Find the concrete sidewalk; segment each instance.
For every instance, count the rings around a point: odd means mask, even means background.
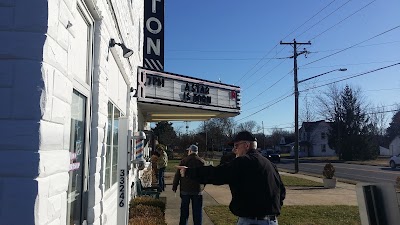
[[[339,182],[338,181],[336,189],[327,189],[320,187],[287,187],[287,195],[283,205],[358,205],[356,196],[355,185]],[[165,173],[166,179],[167,187],[165,192],[160,195],[167,198],[166,214],[165,216],[167,224],[172,225],[179,224],[180,206],[180,201],[179,192],[177,192],[177,196],[172,190],[172,185],[173,173]],[[218,204],[229,205],[231,198],[230,190],[228,185],[217,186],[213,185],[207,185],[204,192],[203,199],[204,197],[204,202],[203,206],[218,205]],[[322,183],[322,179],[315,177],[299,174],[293,174],[282,172],[279,173],[283,175],[294,176]],[[211,225],[213,224],[205,212],[203,210],[203,225]],[[189,219],[189,224],[193,224],[191,215]]]
[[[172,182],[174,174],[170,172],[166,172],[165,175],[166,188],[164,192],[161,193],[160,197],[166,197],[166,204],[165,217],[167,225],[178,225],[180,216],[180,208],[181,200],[179,192],[179,186],[176,195],[172,190]],[[205,191],[203,193],[203,207],[208,206],[215,205],[219,205],[209,193]],[[203,209],[203,225],[213,225],[213,224]],[[190,205],[190,211],[188,223],[189,225],[193,225],[193,221],[191,207]],[[205,185],[208,186],[213,186],[211,185]],[[230,197],[230,191],[229,194]]]

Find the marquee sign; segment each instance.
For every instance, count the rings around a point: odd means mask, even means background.
[[[164,71],[164,7],[164,0],[145,0],[144,3],[144,41],[143,57],[144,61],[144,68],[160,71]]]
[[[138,102],[143,102],[156,103],[160,105],[168,105],[202,109],[239,114],[240,108],[240,87],[231,85],[224,84],[217,82],[208,81],[171,73],[157,71],[140,68],[138,71]]]

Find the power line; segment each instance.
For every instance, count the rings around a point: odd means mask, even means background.
[[[250,51],[238,50],[192,50],[194,49],[190,50],[191,49],[186,50],[182,49],[183,50],[170,50],[168,51],[185,52],[214,52],[219,53],[217,52],[224,53],[230,53],[234,52],[241,53],[263,53],[264,51],[255,51],[248,50]],[[359,48],[373,46],[390,44],[397,43],[399,43],[400,41],[392,41],[388,42],[384,42],[366,45],[361,45],[354,48]],[[309,53],[314,53],[329,52],[341,50],[342,49],[329,49],[327,50],[312,51]],[[165,60],[177,60],[180,58],[169,58]],[[259,57],[255,58],[248,58],[250,60],[254,59],[262,59],[262,57]],[[275,58],[278,59],[282,59],[287,58],[285,57],[283,58]],[[248,59],[246,58],[244,58],[244,59]],[[236,58],[231,58],[234,59]],[[266,58],[269,59],[271,58]]]
[[[300,67],[304,66],[309,65],[311,64],[319,61],[332,56],[347,50],[352,48],[358,45],[373,39],[382,35],[389,32],[399,28],[400,26],[399,24],[398,26],[397,26],[385,31],[370,38],[358,43],[344,49],[331,54],[321,58],[313,61],[309,63],[303,65]]]
[[[330,3],[320,10],[305,22],[283,38],[281,40],[285,39],[301,27],[316,16],[320,13],[326,8],[334,2],[337,0],[334,0],[330,2]],[[267,54],[261,59],[249,70],[235,83],[238,83],[251,71],[268,55],[279,45],[277,44],[270,50],[269,50]],[[270,62],[268,60],[262,67],[266,65],[266,64]],[[286,48],[285,46],[281,51],[276,54],[276,55],[280,53],[282,50]],[[258,69],[255,73],[259,71]]]
[[[363,92],[368,92],[379,91],[383,91],[396,90],[400,90],[400,88],[389,88],[387,89],[383,89],[367,90],[363,90]],[[317,96],[321,96],[318,94],[308,94],[307,97],[309,97],[313,98]],[[388,105],[384,106],[378,106],[378,108],[381,107],[391,106],[391,105]],[[398,104],[393,104],[393,105],[397,105]]]
[[[397,60],[380,61],[374,62],[357,63],[344,64],[336,65],[324,66],[308,67],[301,67],[302,70],[309,69],[321,68],[338,67],[352,66],[357,65],[365,65],[374,64],[385,63],[396,62],[400,61],[400,59],[395,59]]]
[[[382,91],[395,90],[399,90],[400,88],[388,88],[386,89],[381,89],[367,90],[364,91]]]
[[[268,88],[261,92],[253,98],[250,100],[244,103],[243,106],[251,102],[259,96],[267,91],[278,83],[282,80],[288,75],[291,74],[291,71],[285,75],[278,80],[274,83],[268,87]]]
[[[262,53],[265,51],[257,50],[252,50],[254,51],[248,50],[207,50],[189,49],[170,49],[165,51],[174,52],[199,52],[208,53],[206,52],[215,53],[235,53],[233,52],[242,53],[252,53],[250,52],[258,53]]]
[[[374,112],[366,113],[364,113],[368,115],[373,114],[379,114],[391,112],[399,112],[400,110],[398,109],[394,110],[390,110],[378,112]]]
[[[338,11],[339,9],[343,7],[351,1],[352,0],[349,0],[343,4],[339,7],[329,14],[313,25],[296,37],[299,37],[308,31],[315,26],[320,23],[324,20],[330,16],[334,13]]]
[[[292,34],[297,30],[308,22],[315,17],[324,10],[328,7],[334,2],[337,0],[333,0],[315,14],[306,21],[303,24],[298,27],[293,31],[284,37],[283,39],[285,39]]]
[[[249,70],[235,83],[238,83],[251,71],[263,60],[265,60],[263,59],[279,45],[277,44],[269,51],[267,51],[269,52],[262,57],[264,58],[262,58]],[[267,64],[269,62],[268,60]]]
[[[258,110],[258,111],[247,116],[236,121],[240,121],[247,118],[252,116],[272,106],[280,102],[289,97],[293,95],[293,93],[290,94],[284,97],[269,105],[265,107],[260,110]]]
[[[352,16],[364,9],[370,5],[377,0],[374,0],[370,2],[366,5],[356,11],[340,21],[329,28],[325,30],[319,34],[310,39],[313,40],[323,34],[328,31],[334,27],[338,25]],[[347,3],[348,2],[344,3],[347,4]]]
[[[224,61],[243,61],[254,60],[258,60],[261,58],[168,58],[164,60],[172,60],[189,61]],[[281,58],[262,58],[262,60],[269,59],[283,59]]]
[[[309,90],[314,89],[325,86],[335,83],[350,79],[361,76],[381,70],[385,69],[398,65],[400,65],[400,63],[397,63],[387,66],[376,69],[359,74],[351,76],[347,78],[342,79],[328,83],[314,87],[306,89],[305,89],[299,92],[304,92]]]
[[[400,41],[392,41],[390,42],[385,42],[372,44],[366,45],[362,45],[354,47],[355,48],[369,47],[372,46],[383,45],[388,44],[399,43]],[[322,50],[309,52],[312,53],[328,52],[334,51],[343,50],[341,49],[332,49],[328,50]]]
[[[246,90],[248,89],[255,84],[261,79],[263,78],[269,74],[282,64],[287,60],[284,60],[282,61],[277,65],[265,74],[257,79],[257,80],[248,86],[243,89]]]
[[[324,83],[330,81],[337,81],[335,80],[343,78],[347,78],[352,75],[344,75],[346,76],[341,76],[333,78],[323,80],[319,80],[314,82],[313,85],[317,85],[319,83]],[[398,88],[391,88],[389,89],[381,89],[367,90],[364,91],[382,91],[391,90],[400,89]]]
[[[367,109],[369,110],[380,109],[380,108],[384,109],[383,108],[391,106],[396,106],[400,105],[396,103],[394,104],[381,106],[371,107]]]
[[[245,109],[247,110],[241,111],[244,112],[251,111],[251,110],[263,107],[265,105],[267,105],[274,101],[275,101],[275,99],[270,101],[269,101],[265,103],[257,105],[257,106],[250,108]],[[293,93],[293,90],[291,90],[286,92],[281,96],[285,96],[290,93]]]

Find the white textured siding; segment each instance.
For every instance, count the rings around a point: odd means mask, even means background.
[[[0,100],[1,104],[0,113],[0,224],[14,225],[21,224],[29,225],[35,223],[34,206],[39,207],[38,193],[41,193],[40,179],[35,179],[40,175],[39,163],[41,159],[39,152],[39,143],[40,139],[39,132],[41,125],[40,121],[42,116],[41,98],[45,88],[45,84],[42,78],[43,45],[46,39],[47,19],[47,1],[0,0],[0,39],[3,44],[0,50]],[[52,173],[59,168],[49,168],[48,172]],[[53,212],[57,213],[57,208],[52,206],[50,201],[49,207],[55,209]],[[54,196],[54,192],[46,193]]]
[[[391,156],[400,154],[400,136],[396,136],[391,142],[389,146],[390,156],[391,154]]]
[[[310,141],[312,145],[312,156],[332,156],[336,155],[335,151],[329,147],[328,143],[329,125],[325,122],[320,122],[311,133],[310,137]],[[323,145],[323,143],[326,147],[326,151],[322,153],[321,145]],[[325,137],[323,140],[321,137],[321,133],[325,133]]]
[[[85,62],[85,55],[79,52],[80,46],[73,41],[85,34],[78,29],[78,20],[77,0],[38,0],[34,1],[18,0],[0,0],[0,38],[4,44],[0,49],[0,109],[0,224],[14,225],[29,225],[66,224],[68,173],[70,160],[69,151],[72,92],[78,75],[84,83],[84,77],[77,68],[77,63]],[[88,224],[116,224],[116,186],[104,191],[105,130],[107,125],[107,102],[111,100],[127,115],[134,119],[129,128],[137,129],[138,122],[136,100],[128,101],[127,91],[131,83],[135,84],[137,67],[141,65],[141,45],[139,35],[143,35],[139,28],[143,22],[143,1],[91,0],[83,0],[94,20],[92,68],[88,68],[93,72],[91,96],[91,137],[89,159]],[[135,52],[128,60],[122,57],[122,51],[117,45],[108,52],[108,43],[111,37],[118,42],[124,41],[127,47]],[[111,2],[115,11],[116,20],[114,19],[109,2]],[[111,93],[117,93],[117,98],[111,97]],[[110,72],[110,67],[118,69]]]

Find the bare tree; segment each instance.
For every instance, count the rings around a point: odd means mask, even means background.
[[[342,91],[340,90],[344,89],[335,84],[331,84],[333,85],[329,85],[327,90],[321,92],[320,95],[316,96],[316,102],[317,114],[327,121],[332,121],[335,115],[335,107],[339,104],[340,104],[341,95]],[[352,87],[348,85],[345,85],[351,88],[353,94],[358,100],[363,111],[365,111],[368,106],[365,102],[366,102],[361,90],[359,87]]]
[[[320,116],[326,120],[331,121],[335,114],[335,106],[339,104],[340,98],[340,91],[337,85],[333,84],[327,87],[329,89],[322,92],[316,97],[317,101],[316,102],[318,111],[317,112]]]
[[[251,120],[252,121],[248,121],[241,123],[237,126],[237,130],[239,131],[243,131],[245,130],[253,133],[253,132],[257,130],[257,123],[255,121]]]
[[[385,106],[382,105],[384,104],[381,104],[371,110],[370,116],[369,116],[371,124],[376,128],[376,134],[382,136],[384,136],[386,130],[386,126],[388,121],[388,118],[386,113],[384,113],[386,110]]]
[[[316,118],[315,112],[313,108],[314,108],[311,104],[308,98],[308,92],[304,97],[304,103],[303,107],[301,111],[300,120],[304,122],[310,122],[315,120]]]
[[[207,149],[214,150],[218,150],[222,149],[231,138],[233,135],[233,130],[235,126],[235,121],[231,118],[214,118],[207,121],[205,122],[199,126],[198,133],[204,133],[203,137],[207,136],[207,139],[203,140],[207,143],[205,143]]]

